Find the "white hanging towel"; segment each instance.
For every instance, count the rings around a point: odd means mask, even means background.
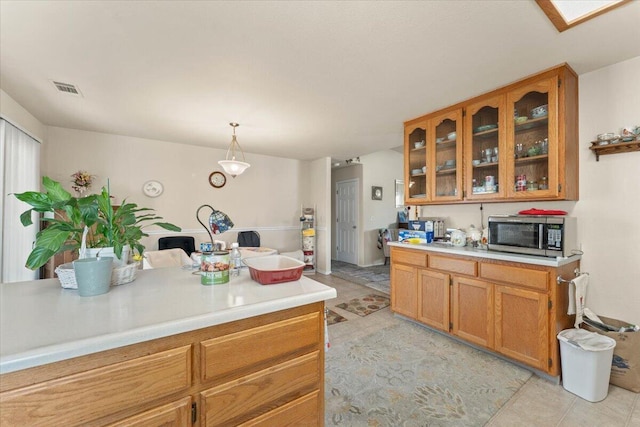
[[[586,300],[586,293],[589,277],[587,274],[583,274],[573,279],[570,283],[570,289],[572,284],[575,289],[575,295],[574,299],[575,303],[575,311],[576,317],[574,325],[575,328],[579,328],[579,327],[583,320],[583,317]],[[570,302],[572,299],[570,295],[569,300]]]

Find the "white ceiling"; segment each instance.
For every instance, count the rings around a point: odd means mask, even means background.
[[[401,145],[404,121],[482,93],[566,61],[580,74],[640,55],[640,1],[635,1],[560,34],[533,0],[463,1],[228,1],[0,1],[0,6],[0,87],[46,125],[118,134],[225,149],[231,140],[231,121],[239,122],[238,140],[246,152],[301,159],[331,158],[346,159]],[[50,80],[76,84],[83,94],[82,98],[57,92]]]

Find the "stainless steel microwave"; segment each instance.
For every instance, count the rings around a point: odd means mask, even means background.
[[[576,219],[571,217],[557,216],[496,215],[489,217],[488,226],[489,230],[488,243],[488,249],[498,251],[550,257],[567,257],[577,252]]]

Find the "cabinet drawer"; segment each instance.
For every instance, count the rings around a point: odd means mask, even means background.
[[[545,271],[527,269],[520,267],[491,264],[482,263],[480,269],[480,277],[494,281],[502,282],[545,291],[548,289],[548,284],[549,272]]]
[[[206,426],[235,425],[240,421],[239,417],[252,419],[277,406],[281,406],[307,393],[319,388],[321,378],[320,351],[314,352],[237,379],[209,389],[201,393],[202,411],[203,420],[202,425]]]
[[[462,274],[477,277],[477,262],[475,261],[451,258],[434,255],[429,255],[429,268],[441,270],[455,274]]]
[[[392,248],[391,254],[391,258],[392,262],[396,263],[400,263],[407,264],[420,267],[427,267],[427,256],[426,252],[419,250],[406,250],[402,249]]]
[[[319,312],[315,312],[288,319],[211,339],[201,342],[201,373],[203,382],[225,377],[244,370],[241,375],[252,369],[259,369],[283,360],[294,355],[299,355],[317,348],[322,340]]]
[[[72,375],[0,394],[0,425],[22,425],[65,426],[86,425],[97,419],[188,388],[191,384],[191,346],[184,346],[128,361]]]
[[[161,426],[184,427],[189,427],[192,425],[191,418],[191,397],[186,397],[179,400],[150,410],[110,425],[108,427],[154,427]]]
[[[269,427],[273,426],[286,427],[315,427],[319,425],[319,392],[315,391],[254,419],[239,425],[239,427]]]

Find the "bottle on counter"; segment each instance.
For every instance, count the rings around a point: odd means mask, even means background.
[[[239,276],[241,265],[242,260],[241,259],[241,254],[239,248],[239,244],[235,241],[231,246],[231,250],[229,259],[230,269],[230,274],[233,278]]]

